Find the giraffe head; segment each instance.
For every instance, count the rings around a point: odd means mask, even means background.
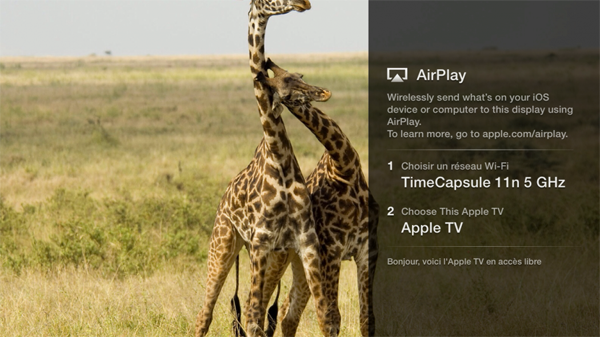
[[[260,12],[267,16],[270,16],[287,13],[293,10],[300,12],[302,12],[311,8],[311,4],[309,0],[251,0],[252,7],[256,9]]]
[[[309,85],[302,79],[303,75],[296,73],[290,73],[279,67],[269,59],[266,61],[266,68],[272,70],[275,76],[272,78],[268,78],[261,73],[257,75],[256,80],[270,89],[273,93],[273,111],[277,105],[285,104],[288,105],[301,105],[312,101],[323,102],[328,100],[331,96],[331,92],[325,88]]]

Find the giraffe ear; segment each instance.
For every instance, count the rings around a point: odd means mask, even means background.
[[[272,70],[276,77],[284,73],[285,71],[277,65],[269,58],[266,62],[266,68],[270,70]]]

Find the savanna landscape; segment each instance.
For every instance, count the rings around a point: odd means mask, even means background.
[[[0,58],[0,336],[190,336],[203,300],[208,243],[217,206],[229,181],[249,163],[262,135],[246,56],[159,57]],[[405,53],[393,58],[412,68],[436,67],[442,63],[450,68],[469,68],[476,79],[462,86],[465,92],[518,94],[548,91],[553,99],[545,105],[575,106],[573,116],[456,117],[450,116],[423,118],[426,127],[436,130],[568,130],[570,137],[565,141],[538,139],[407,139],[394,142],[396,161],[455,163],[510,162],[511,169],[501,173],[512,179],[542,175],[567,177],[567,190],[497,190],[483,198],[479,193],[400,188],[400,174],[387,177],[387,145],[371,149],[371,174],[389,178],[370,181],[379,204],[419,208],[506,207],[505,216],[474,219],[455,217],[466,224],[461,236],[414,238],[398,233],[399,218],[381,217],[379,229],[380,258],[375,279],[375,307],[380,335],[558,335],[597,335],[598,331],[598,70],[598,51],[568,50],[519,53],[491,50],[463,53]],[[339,123],[360,155],[365,172],[369,167],[368,114],[368,62],[366,53],[345,54],[269,55],[281,67],[304,74],[306,82],[330,89],[334,94],[328,102],[315,104]],[[527,257],[544,259],[544,268],[517,267],[463,268],[410,268],[387,267],[384,260],[391,255],[398,258]],[[343,336],[360,336],[355,263],[343,263],[339,294]],[[287,111],[282,115],[305,177],[311,172],[323,152],[321,143]],[[230,299],[235,289],[234,276],[231,272],[217,305],[210,336],[231,336]],[[526,150],[509,154],[502,152],[410,152],[422,147],[458,149],[462,147],[517,148]],[[299,326],[299,336],[321,336],[310,301]],[[475,245],[521,245],[523,250],[467,248],[459,252],[450,246],[426,250],[419,245]],[[241,251],[241,301],[245,301],[249,283],[248,257]],[[408,81],[397,92],[414,94],[431,90],[427,85]],[[450,173],[454,177],[497,177],[498,171]],[[372,141],[387,119],[387,113],[374,114]],[[445,221],[446,217],[405,217],[410,222]],[[282,283],[283,295],[288,293],[292,276],[288,270]],[[435,177],[439,172],[408,172],[416,176]],[[442,84],[439,92],[454,94],[455,87]],[[535,151],[548,147],[566,149],[554,152]],[[379,102],[378,111],[384,112],[389,102]],[[549,246],[545,251],[529,246]]]
[[[192,336],[196,315],[202,305],[208,244],[216,209],[229,180],[249,163],[262,135],[246,56],[154,57],[125,57],[91,56],[78,58],[0,58],[0,336]],[[367,121],[367,53],[288,56],[270,55],[281,67],[304,74],[306,81],[332,90],[333,98],[319,106],[339,123],[360,154],[366,170],[368,158]],[[312,170],[323,152],[322,145],[287,111],[283,117],[297,157],[306,177]],[[344,265],[339,291],[344,336],[359,336],[358,305],[354,263]],[[220,296],[209,335],[223,336],[231,333],[229,301],[234,291],[233,272]],[[312,303],[308,304],[299,329],[304,336],[319,334]],[[244,302],[249,285],[247,253],[241,252],[241,297]],[[284,277],[283,294],[288,294],[291,272]]]

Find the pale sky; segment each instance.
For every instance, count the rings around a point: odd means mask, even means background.
[[[371,18],[373,31],[386,31],[369,39],[369,0],[311,0],[312,9],[303,13],[292,13],[271,18],[267,29],[266,53],[300,53],[368,51],[370,42],[373,49],[395,50],[478,50],[488,47],[508,49],[598,48],[598,1],[421,1],[377,0],[372,8]],[[0,0],[0,56],[83,56],[93,54],[102,55],[109,49],[114,56],[137,55],[162,55],[247,54],[247,14],[251,0]],[[388,6],[375,18],[376,8],[381,5]]]
[[[211,54],[247,54],[247,29],[249,0],[79,0],[52,0],[40,1],[18,0],[0,0],[0,56],[83,56],[95,53],[100,55],[109,49],[115,56],[132,55],[188,55]],[[270,53],[294,53],[368,51],[368,0],[312,0],[312,9],[301,13],[292,13],[271,18],[267,29],[266,50]]]

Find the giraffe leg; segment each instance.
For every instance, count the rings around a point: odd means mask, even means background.
[[[377,256],[377,252],[375,251],[366,258],[360,259],[356,261],[357,267],[357,272],[358,290],[360,306],[360,323],[361,333],[363,337],[374,336],[375,332],[375,320],[373,308],[373,283]],[[368,252],[362,256],[369,254],[368,248],[364,248]]]
[[[274,252],[269,255],[268,265],[263,296],[263,304],[267,306],[271,298],[274,291],[279,284],[279,282],[283,275],[289,263],[289,252],[286,251],[282,252]],[[278,307],[278,303],[274,303],[269,309],[269,313],[267,316],[267,325],[268,327],[266,331],[267,337],[271,337],[273,336],[276,323],[276,317],[269,317],[271,311],[277,315]]]
[[[378,256],[377,230],[379,217],[379,205],[369,192],[369,216],[368,220],[369,226],[369,231],[368,244],[362,247],[362,257],[369,257],[357,260],[357,274],[360,302],[360,319],[362,336],[374,336],[376,324],[373,308],[373,290],[374,278]]]
[[[207,334],[213,315],[213,311],[219,294],[238,253],[243,245],[243,241],[227,220],[221,219],[215,222],[210,242],[208,261],[208,268],[204,304],[202,309],[197,316],[195,336],[200,337]]]
[[[341,262],[341,258],[329,258],[322,261],[323,265],[321,269],[326,272],[323,275],[323,291],[327,299],[328,304],[327,311],[327,316],[331,321],[334,326],[339,328],[341,325],[341,316],[338,304],[338,291]]]
[[[293,282],[289,293],[281,309],[281,315],[283,318],[281,322],[283,336],[295,336],[297,330],[301,315],[305,308],[310,296],[310,290],[306,278],[303,265],[298,255],[294,254],[291,261],[293,274]]]
[[[323,283],[321,268],[321,260],[319,254],[318,238],[314,229],[300,235],[300,256],[307,282],[315,303],[317,316],[322,333],[327,337],[329,336],[333,337],[338,336],[340,327],[335,324],[335,317],[331,317],[327,315],[329,308],[328,298],[323,293]]]
[[[263,295],[265,286],[268,257],[270,252],[268,248],[263,247],[259,244],[253,243],[250,253],[251,267],[251,288],[249,297],[247,301],[246,324],[246,331],[250,337],[258,336],[263,337],[266,335],[263,330],[265,311],[265,305],[263,305]]]
[[[278,285],[280,280],[284,273],[289,263],[289,252],[286,251],[282,252],[273,252],[268,256],[267,263],[267,270],[265,276],[265,282],[263,290],[262,305],[266,308],[275,289]],[[248,296],[245,304],[245,308],[249,309],[252,295],[252,289]],[[260,321],[264,323],[264,317],[261,317]],[[267,337],[271,334],[267,330]]]
[[[272,337],[274,336],[277,324],[278,308],[278,302],[280,294],[281,286],[281,281],[278,282],[277,292],[275,297],[274,302],[269,308],[267,312],[267,318],[266,337]]]
[[[274,252],[269,255],[267,270],[265,278],[265,283],[263,295],[263,302],[267,305],[271,298],[277,286],[279,281],[283,276],[288,265],[290,263],[289,258],[289,254],[286,250],[285,252]]]

